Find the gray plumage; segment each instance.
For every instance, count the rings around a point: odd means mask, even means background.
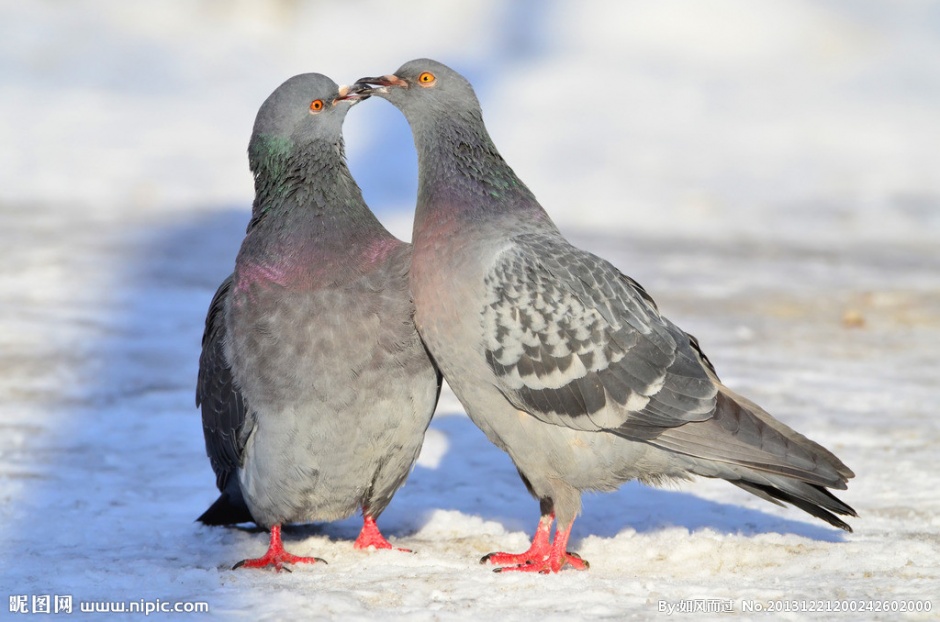
[[[333,521],[361,508],[368,522],[381,514],[414,465],[439,394],[440,377],[416,331],[408,282],[412,248],[389,234],[369,210],[346,165],[341,130],[346,111],[358,99],[321,74],[305,74],[289,79],[266,100],[258,114],[248,152],[256,190],[252,218],[232,275],[220,285],[207,316],[197,387],[197,405],[201,405],[207,450],[222,496],[199,520],[215,525],[251,520],[268,529],[287,522]]]
[[[825,488],[845,489],[852,472],[830,452],[776,420],[759,407],[724,387],[696,340],[663,316],[647,291],[608,262],[568,244],[532,194],[499,155],[486,130],[478,102],[468,81],[435,60],[420,59],[405,64],[394,75],[361,79],[359,85],[399,107],[412,127],[419,163],[419,187],[413,238],[415,247],[411,280],[419,332],[472,420],[511,457],[531,492],[541,501],[543,522],[554,514],[560,530],[553,549],[525,557],[494,554],[522,562],[521,570],[557,571],[564,563],[585,566],[563,549],[572,522],[580,510],[580,494],[587,490],[611,490],[633,478],[652,484],[693,474],[722,478],[772,502],[786,501],[842,529],[851,529],[833,514],[855,515],[853,510],[830,494]]]

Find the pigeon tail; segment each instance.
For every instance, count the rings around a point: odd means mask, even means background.
[[[788,503],[836,527],[851,532],[851,527],[833,514],[857,516],[855,510],[830,493],[827,488],[846,489],[846,482],[855,475],[844,463],[828,450],[781,423],[755,404],[718,383],[719,391],[714,418],[700,422],[693,422],[667,430],[647,442],[663,449],[684,455],[689,462],[689,471],[702,476],[722,478],[757,496],[776,504]]]
[[[232,477],[217,500],[200,516],[196,520],[206,525],[214,526],[231,525],[240,523],[255,522],[243,497],[236,478]]]
[[[811,485],[795,480],[784,481],[777,484],[764,484],[741,480],[737,481],[728,480],[732,483],[746,491],[778,505],[786,502],[831,525],[850,533],[853,531],[851,526],[832,513],[857,517],[855,510],[840,500],[823,487]]]

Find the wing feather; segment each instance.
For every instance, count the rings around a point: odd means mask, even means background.
[[[205,324],[196,390],[196,405],[201,408],[207,455],[217,478],[217,485],[220,491],[225,489],[230,477],[240,465],[244,443],[241,432],[247,419],[248,407],[242,395],[236,386],[224,353],[225,335],[224,307],[232,285],[231,275],[220,286],[211,301]]]
[[[661,316],[645,289],[604,260],[573,247],[558,236],[529,234],[515,237],[515,247],[502,254],[486,278],[487,296],[482,319],[486,360],[497,377],[500,389],[515,406],[549,422],[578,429],[613,430],[641,427],[670,428],[712,417],[715,409],[717,388],[705,369],[708,365],[693,338]]]

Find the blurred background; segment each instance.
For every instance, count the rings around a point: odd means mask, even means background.
[[[886,239],[934,243],[940,230],[940,7],[930,0],[836,0],[775,2],[758,0],[523,0],[389,1],[375,0],[167,0],[162,2],[2,0],[0,14],[0,210],[40,204],[122,218],[238,207],[247,210],[253,194],[245,150],[257,107],[278,84],[297,73],[317,70],[344,84],[362,76],[391,72],[412,57],[430,56],[463,71],[477,88],[490,131],[504,156],[563,228],[620,229],[656,236],[734,235],[758,238]],[[415,191],[415,158],[408,128],[389,104],[375,100],[355,109],[346,120],[348,158],[370,204],[399,235],[408,238]]]
[[[940,344],[940,3],[929,0],[287,0],[252,3],[246,0],[0,0],[0,601],[17,594],[210,600],[214,611],[251,607],[256,619],[295,619],[300,607],[319,607],[311,616],[375,619],[375,602],[401,602],[401,620],[443,598],[447,612],[490,606],[478,619],[582,618],[587,610],[609,618],[646,617],[658,598],[923,598],[935,592],[940,570],[937,469]],[[843,498],[860,511],[855,536],[841,536],[718,481],[698,481],[684,492],[625,486],[617,495],[587,496],[574,545],[597,565],[566,592],[555,582],[492,583],[492,573],[473,574],[480,554],[523,547],[539,513],[505,454],[484,439],[446,389],[416,470],[382,519],[384,532],[424,554],[405,559],[355,555],[347,543],[358,531],[356,519],[293,536],[305,543],[297,552],[339,560],[328,572],[295,573],[287,590],[280,575],[244,580],[227,569],[260,547],[259,534],[196,527],[192,522],[217,496],[193,396],[205,312],[217,285],[230,273],[249,218],[253,187],[245,153],[257,108],[278,85],[296,73],[317,71],[342,83],[393,71],[417,56],[436,58],[465,74],[475,84],[494,143],[567,235],[643,283],[671,319],[698,337],[725,381],[796,429],[832,449],[859,474]],[[410,240],[417,164],[409,130],[399,112],[377,97],[353,108],[346,120],[347,155],[369,203],[394,234]]]

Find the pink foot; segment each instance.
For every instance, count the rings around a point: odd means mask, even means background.
[[[567,552],[560,558],[555,558],[551,557],[537,562],[530,562],[518,565],[509,565],[494,569],[496,573],[507,572],[535,572],[543,574],[557,573],[566,566],[570,566],[576,570],[585,570],[589,569],[590,565],[587,561],[582,559],[577,553]]]
[[[493,552],[481,557],[480,564],[490,563],[496,565],[514,565],[523,566],[539,564],[548,558],[550,551],[549,535],[554,516],[549,514],[541,517],[529,549],[525,552],[516,554],[503,552]],[[501,568],[494,571],[499,572]]]
[[[554,515],[547,515],[542,517],[532,543],[529,550],[520,554],[498,553],[492,553],[482,558],[481,563],[489,562],[502,565],[493,572],[536,572],[544,574],[556,573],[566,566],[570,566],[577,570],[587,570],[591,565],[577,554],[566,551],[567,542],[569,538],[571,525],[566,529],[557,529],[553,544],[549,545],[549,532],[554,519]]]
[[[354,543],[355,550],[366,550],[372,546],[377,550],[383,549],[394,550],[411,553],[412,551],[408,549],[395,547],[385,539],[378,528],[374,518],[364,513],[363,527],[358,537]]]
[[[318,562],[327,563],[322,559],[315,557],[304,557],[291,554],[284,550],[281,539],[281,525],[274,525],[271,529],[270,543],[268,551],[261,558],[251,558],[243,560],[233,566],[233,570],[240,568],[264,568],[272,565],[277,573],[282,570],[291,571],[283,564],[314,563]]]
[[[548,535],[552,528],[552,521],[556,519],[553,514],[548,514],[539,519],[539,524],[528,550],[523,553],[506,553],[500,552],[485,554],[480,560],[481,565],[488,563],[503,566],[508,565],[521,566],[526,566],[534,564],[539,564],[546,560],[551,549],[548,542]],[[502,569],[498,568],[493,572],[498,572]]]

